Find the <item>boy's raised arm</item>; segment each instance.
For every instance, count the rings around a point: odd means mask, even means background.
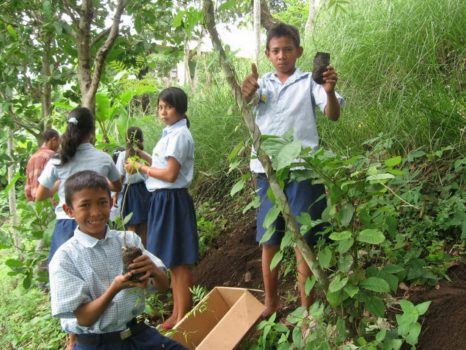
[[[330,119],[334,121],[338,120],[340,113],[340,105],[335,93],[335,87],[337,80],[337,76],[336,72],[330,64],[327,69],[323,74],[324,85],[322,85],[327,94],[327,103],[324,110],[325,115]]]
[[[258,82],[259,75],[258,74],[256,65],[253,63],[251,67],[252,71],[252,73],[245,78],[242,84],[241,91],[244,98],[245,98],[247,102],[251,101],[256,91],[259,87]]]

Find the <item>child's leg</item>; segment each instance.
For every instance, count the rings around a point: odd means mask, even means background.
[[[174,296],[176,293],[176,303],[177,301],[176,309],[177,317],[176,322],[179,322],[184,316],[192,307],[192,297],[190,289],[193,284],[192,270],[190,265],[182,265],[172,268],[172,274],[176,275],[175,282],[173,290]]]
[[[271,270],[270,265],[275,254],[279,249],[279,245],[267,245],[263,244],[262,247],[262,270],[264,286],[265,294],[265,303],[266,309],[262,312],[262,317],[268,317],[278,310],[280,305],[279,301],[278,290],[278,274],[279,270],[278,266]]]
[[[144,246],[145,247],[146,247],[146,243],[147,229],[147,223],[142,223],[138,225],[136,226],[138,226],[137,229],[138,229],[137,234],[139,235]]]
[[[169,329],[173,328],[176,323],[177,319],[177,312],[178,314],[177,308],[178,302],[177,298],[178,298],[177,294],[175,292],[175,286],[176,282],[175,281],[177,276],[174,274],[172,270],[170,270],[171,281],[170,285],[172,290],[173,306],[172,312],[170,316],[165,320],[161,327],[164,329]]]
[[[311,277],[312,273],[308,265],[304,259],[299,249],[295,247],[295,251],[297,266],[297,274],[298,286],[300,294],[301,306],[308,308],[314,301],[314,292],[311,292],[310,295],[306,295],[305,290],[305,284],[308,277]]]

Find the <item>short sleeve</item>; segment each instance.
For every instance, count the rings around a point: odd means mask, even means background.
[[[316,83],[312,83],[312,94],[314,98],[315,103],[323,113],[325,108],[325,107],[327,103],[327,94],[325,90],[322,86],[322,85]],[[335,93],[338,101],[340,105],[340,107],[343,107],[345,102],[343,97],[339,94],[336,91]]]
[[[175,158],[179,162],[177,163],[183,164],[186,160],[188,156],[190,148],[190,139],[187,134],[182,132],[178,132],[170,138],[164,155],[166,158],[171,157]]]
[[[79,272],[66,252],[62,250],[58,250],[54,256],[49,266],[51,305],[52,313],[53,317],[66,318],[74,317],[74,311],[81,305],[91,301],[90,292],[85,282],[80,276]]]
[[[59,178],[57,172],[57,171],[56,167],[52,159],[52,161],[47,162],[46,166],[45,167],[38,180],[39,184],[40,184],[49,189],[52,189],[54,184]]]
[[[126,170],[125,172],[124,166],[126,155],[126,153],[127,152],[123,151],[119,153],[116,164],[116,167],[121,176],[125,176],[126,174]]]
[[[109,158],[110,163],[109,166],[109,172],[107,176],[108,179],[112,182],[119,180],[121,177],[121,175],[115,164],[109,155],[107,155]]]

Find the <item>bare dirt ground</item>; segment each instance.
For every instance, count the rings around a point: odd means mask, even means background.
[[[216,243],[194,269],[194,275],[195,283],[207,287],[209,290],[216,286],[231,286],[263,290],[260,260],[260,249],[255,241],[255,215],[253,211],[235,218],[235,224],[224,230],[216,241]],[[441,281],[436,288],[414,292],[409,298],[415,303],[431,300],[432,304],[422,321],[422,331],[417,349],[428,350],[457,350],[466,349],[466,265],[463,264],[450,269],[448,273],[451,281]],[[281,296],[295,288],[294,277],[290,276],[285,279],[281,286]],[[254,292],[257,298],[263,302],[263,292]]]

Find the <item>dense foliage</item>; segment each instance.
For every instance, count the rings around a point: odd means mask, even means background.
[[[288,318],[294,329],[290,330],[272,318],[259,324],[260,336],[250,347],[260,349],[278,343],[283,348],[372,348],[398,349],[403,341],[415,346],[420,329],[419,317],[426,311],[428,304],[413,305],[408,301],[398,299],[399,285],[434,284],[443,277],[452,262],[461,258],[466,238],[465,151],[465,54],[463,32],[466,4],[459,0],[373,1],[324,1],[317,14],[313,33],[304,39],[305,54],[298,64],[303,69],[309,69],[315,51],[328,51],[339,75],[338,90],[346,97],[347,105],[338,124],[319,118],[319,131],[324,145],[320,153],[310,156],[292,138],[265,138],[265,147],[273,157],[278,176],[282,179],[288,178],[292,159],[303,152],[307,169],[298,176],[315,178],[325,183],[329,192],[329,206],[325,217],[330,223],[330,243],[318,245],[318,262],[331,278],[328,294],[308,311],[298,309]],[[3,294],[18,299],[19,305],[6,298],[0,310],[3,348],[55,349],[63,339],[57,323],[48,316],[46,298],[37,288],[46,278],[39,267],[46,255],[48,237],[54,224],[50,204],[26,204],[22,194],[26,161],[36,147],[36,135],[47,124],[63,131],[65,114],[79,102],[79,93],[73,65],[74,48],[60,44],[70,34],[63,19],[52,27],[48,5],[31,1],[31,13],[45,13],[38,32],[27,29],[35,23],[11,23],[26,5],[7,1],[0,19],[0,40],[5,48],[0,55],[1,80],[0,122],[14,131],[14,155],[8,156],[5,149],[0,150],[1,195],[0,200],[0,245],[3,250],[1,280],[8,280]],[[143,126],[147,150],[151,150],[159,137],[163,125],[156,120],[154,105],[156,94],[167,82],[162,77],[182,56],[182,43],[199,35],[199,11],[195,4],[171,13],[172,0],[159,7],[147,2],[128,8],[128,14],[133,16],[136,34],[126,27],[111,53],[96,97],[97,147],[110,151],[122,145],[124,132],[128,126]],[[193,80],[186,88],[190,97],[189,115],[196,144],[196,178],[193,188],[197,199],[202,252],[206,252],[220,228],[229,224],[208,206],[231,192],[237,202],[249,202],[253,196],[248,168],[249,142],[237,108],[214,54],[192,49],[190,56]],[[271,8],[279,18],[286,19],[303,28],[305,18],[296,15],[307,6],[304,1],[289,1],[287,6],[275,1]],[[52,53],[54,69],[50,78],[41,69],[41,45],[31,48],[30,41],[55,36]],[[42,118],[39,94],[44,82],[51,82],[53,111],[46,121]],[[8,192],[14,185],[17,189],[19,228],[9,223]],[[248,74],[250,62],[232,57],[239,79]],[[223,16],[232,11],[245,10],[244,2],[224,1]],[[9,186],[5,177],[7,166],[14,166],[17,175]],[[292,240],[286,239],[274,263],[284,258]],[[34,60],[34,75],[28,75],[24,69],[28,59]],[[21,233],[21,246],[13,246],[13,230]],[[272,69],[263,57],[259,65],[259,73]],[[10,318],[14,310],[25,327],[20,327]],[[308,281],[308,290],[319,287],[314,279]],[[32,316],[34,302],[44,306]],[[313,224],[304,216],[299,219],[304,226]],[[62,14],[62,3],[56,2],[57,11]],[[3,128],[0,137],[6,141],[7,133]],[[302,330],[311,326],[311,334]],[[44,238],[45,245],[36,244]]]

